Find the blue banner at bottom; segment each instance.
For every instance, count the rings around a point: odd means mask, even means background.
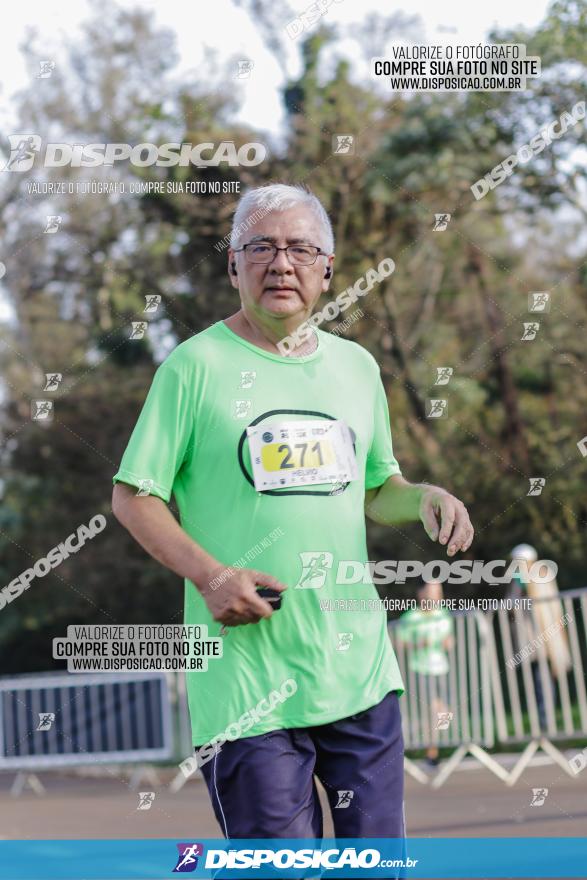
[[[204,878],[223,880],[274,878],[309,880],[324,878],[459,878],[585,878],[587,874],[587,838],[482,838],[334,839],[234,840],[215,839],[171,840],[38,840],[0,841],[0,878],[6,880],[158,880],[185,874],[197,880]]]

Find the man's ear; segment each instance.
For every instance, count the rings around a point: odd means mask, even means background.
[[[239,288],[238,273],[236,262],[236,256],[233,250],[229,247],[228,256],[228,272],[230,281],[233,288],[237,289]]]
[[[333,273],[333,268],[334,256],[329,256],[327,260],[322,281],[322,292],[325,293],[329,289]]]

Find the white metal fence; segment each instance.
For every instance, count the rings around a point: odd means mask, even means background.
[[[402,701],[404,739],[408,755],[433,747],[452,750],[431,781],[435,787],[442,784],[468,752],[509,785],[514,784],[538,749],[544,750],[572,777],[574,773],[558,746],[564,742],[587,740],[587,588],[533,601],[530,610],[516,609],[452,614],[452,636],[445,652],[449,670],[443,675],[423,675],[413,669],[410,644],[398,639],[398,620],[388,626],[407,691]],[[0,769],[18,770],[119,761],[129,762],[182,761],[193,752],[183,672],[164,674],[71,676],[67,673],[30,675],[0,680]],[[507,771],[488,751],[497,745],[526,746],[513,770]],[[43,711],[58,719],[53,732],[36,730],[37,718]],[[432,778],[408,758],[406,768],[420,782],[430,782]],[[182,783],[178,775],[175,788]]]
[[[410,646],[398,638],[398,620],[389,625],[390,635],[406,686],[403,708],[404,739],[407,753],[436,746],[457,749],[437,774],[433,784],[441,785],[466,754],[471,753],[508,784],[513,784],[538,749],[545,750],[570,776],[574,775],[568,761],[554,744],[587,739],[587,587],[533,600],[529,609],[515,608],[453,614],[453,643],[447,651],[449,671],[447,676],[420,676],[411,669]],[[514,769],[508,772],[485,751],[496,744],[527,745]],[[423,783],[428,777],[408,762],[408,770]]]

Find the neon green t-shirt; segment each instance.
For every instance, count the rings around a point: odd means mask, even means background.
[[[398,629],[398,638],[412,647],[409,657],[409,665],[415,672],[431,675],[445,675],[449,670],[448,658],[443,644],[453,631],[452,618],[445,608],[438,608],[424,612],[418,608],[407,612],[401,616]]]
[[[322,725],[363,711],[379,703],[390,690],[403,691],[403,683],[388,635],[384,611],[321,610],[321,599],[377,599],[373,584],[336,585],[338,560],[367,561],[364,503],[365,489],[377,487],[400,470],[393,453],[387,401],[376,361],[363,347],[318,330],[318,348],[302,358],[284,357],[259,349],[219,322],[179,345],[158,369],[114,480],[140,487],[149,481],[150,492],[168,502],[173,492],[184,530],[223,565],[263,570],[288,585],[280,609],[260,623],[227,629],[221,658],[209,658],[207,671],[185,672],[194,744],[201,745],[224,731],[292,678],[298,688],[281,701],[271,700],[271,711],[245,724],[247,737],[278,729]],[[351,429],[358,469],[358,479],[257,492],[253,481],[247,426],[294,422],[327,420],[342,420]],[[185,580],[184,623],[207,625],[210,637],[221,632],[194,584]]]

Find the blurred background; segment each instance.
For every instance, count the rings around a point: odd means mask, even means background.
[[[149,559],[111,515],[111,482],[157,366],[177,344],[239,308],[227,276],[224,243],[239,194],[130,194],[131,183],[216,181],[245,188],[275,181],[308,184],[332,216],[336,240],[334,296],[386,257],[395,260],[396,271],[338,321],[321,325],[362,344],[379,362],[389,399],[395,452],[407,480],[442,484],[465,502],[477,531],[469,559],[507,559],[515,544],[557,563],[559,593],[540,598],[531,614],[505,611],[390,620],[390,633],[407,686],[403,709],[409,835],[584,835],[587,752],[564,753],[558,749],[584,749],[587,728],[586,413],[587,156],[583,122],[569,129],[478,202],[469,187],[586,96],[587,5],[577,0],[495,2],[488,9],[417,0],[399,9],[379,0],[333,2],[300,30],[308,3],[222,0],[207,5],[145,2],[28,3],[22,11],[14,6],[0,33],[0,165],[6,171],[12,135],[38,134],[45,144],[262,142],[268,157],[256,167],[140,168],[125,161],[108,168],[35,168],[25,173],[0,173],[0,588],[5,586],[99,513],[107,519],[103,531],[0,610],[0,763],[3,801],[10,799],[0,838],[172,837],[220,835],[198,773],[188,786],[177,765],[192,751],[182,674],[69,676],[52,656],[52,640],[74,624],[170,623],[181,620],[183,590],[179,579]],[[521,43],[542,62],[542,74],[520,92],[399,93],[370,77],[370,57],[387,54],[393,41],[436,44]],[[419,524],[383,529],[370,523],[369,559],[430,560],[442,556]],[[522,596],[525,583],[445,587],[446,598]],[[125,183],[126,193],[44,194],[30,190],[36,184]],[[549,292],[550,312],[529,314],[529,294]],[[52,420],[32,419],[31,401],[54,401]],[[379,587],[382,596],[414,598],[416,585]],[[428,418],[428,400],[448,399],[447,418]],[[335,153],[339,137],[351,135],[353,150]],[[541,324],[533,339],[521,339],[528,321]],[[453,369],[448,385],[435,385],[442,367]],[[46,234],[48,217],[61,217],[56,234]],[[131,337],[133,322],[148,322],[145,334]],[[157,310],[145,312],[146,297],[161,297]],[[60,775],[43,782],[36,774],[51,767]],[[545,481],[539,494],[527,494],[535,478]],[[47,374],[62,374],[57,386],[47,389]]]
[[[234,0],[211,12],[210,46],[197,14],[151,4],[78,4],[52,27],[45,12],[23,14],[11,36],[20,41],[20,61],[4,55],[0,144],[7,159],[8,134],[36,132],[53,143],[261,141],[269,153],[259,167],[138,168],[126,162],[110,168],[60,168],[1,175],[0,386],[1,449],[0,584],[5,585],[96,514],[107,516],[105,530],[0,612],[0,663],[4,673],[50,670],[52,637],[64,635],[67,624],[177,621],[183,600],[180,580],[147,557],[110,513],[111,481],[157,365],[175,345],[238,308],[226,274],[226,254],[215,246],[228,232],[238,195],[130,195],[127,184],[141,180],[239,180],[242,189],[271,181],[304,182],[323,200],[333,220],[337,244],[333,293],[338,293],[386,256],[396,260],[396,272],[359,303],[364,314],[343,332],[376,356],[388,392],[396,454],[407,479],[442,484],[466,503],[477,532],[468,558],[504,560],[515,543],[528,542],[558,564],[561,590],[585,584],[585,460],[576,445],[587,432],[586,327],[587,233],[586,150],[582,123],[569,130],[479,202],[469,186],[585,96],[587,15],[585,3],[566,0],[527,8],[526,22],[516,25],[506,4],[490,13],[501,20],[482,26],[443,6],[444,23],[427,5],[384,13],[376,4],[336,3],[294,40],[286,25],[306,8],[251,0]],[[396,39],[418,42],[470,42],[525,42],[528,54],[541,56],[543,73],[522,92],[392,93],[369,77],[369,60]],[[439,552],[416,524],[392,530],[369,526],[370,559],[434,559]],[[38,195],[28,192],[32,181],[125,180],[127,194]],[[552,305],[533,341],[521,341],[531,291],[550,291]],[[56,403],[52,422],[31,420],[31,400],[50,396]],[[436,395],[448,398],[448,419],[427,419],[425,400]],[[338,134],[353,134],[355,155],[335,154],[332,139]],[[447,590],[447,595],[502,595],[482,585]],[[451,382],[438,395],[436,369],[452,366]],[[129,339],[131,321],[149,320],[144,339]],[[63,217],[57,235],[42,234],[47,215]],[[42,393],[49,372],[63,374],[58,390]],[[540,497],[526,495],[533,477],[546,478]],[[146,295],[162,297],[156,314],[144,314]],[[452,215],[446,231],[432,231],[439,213]],[[52,75],[39,79],[40,62],[53,59]],[[413,595],[413,588],[390,586],[387,595]]]

